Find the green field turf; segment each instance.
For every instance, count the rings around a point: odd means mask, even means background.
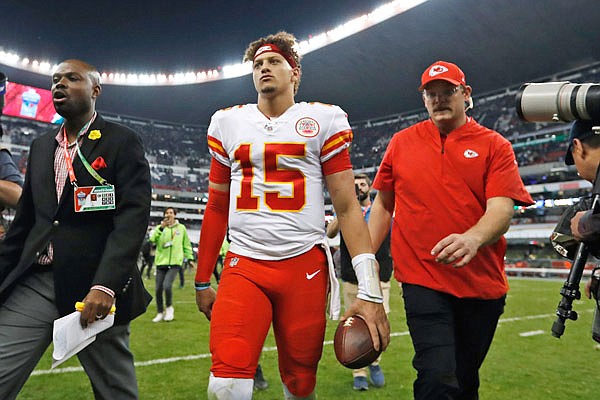
[[[597,399],[600,386],[600,350],[592,340],[590,333],[593,303],[588,299],[575,302],[574,307],[580,314],[578,322],[567,321],[566,332],[560,340],[551,336],[550,331],[563,282],[556,280],[528,280],[515,278],[510,280],[511,287],[506,308],[490,351],[481,371],[480,398],[488,400],[528,400]],[[141,399],[205,399],[210,363],[208,356],[208,321],[197,311],[194,299],[194,292],[189,275],[186,289],[174,288],[175,308],[175,321],[168,323],[151,323],[155,313],[155,304],[151,303],[149,311],[132,323],[131,347],[135,355]],[[331,341],[337,323],[329,321],[323,355],[319,368],[317,391],[319,399],[411,399],[415,373],[411,367],[412,349],[405,322],[402,302],[397,286],[393,285],[390,320],[393,334],[392,341],[381,362],[386,378],[385,388],[371,388],[365,392],[355,392],[352,388],[351,372],[336,362]],[[52,360],[48,351],[20,394],[19,399],[70,400],[93,398],[90,385],[84,372],[78,370],[79,364],[75,357],[60,366],[58,373],[48,374]],[[273,337],[269,334],[261,360],[264,373],[271,386],[267,390],[255,393],[254,398],[259,400],[282,399],[278,375],[276,354]],[[520,334],[537,331],[544,333],[525,336]],[[154,283],[146,280],[149,290],[153,291]],[[70,373],[65,368],[77,369]]]

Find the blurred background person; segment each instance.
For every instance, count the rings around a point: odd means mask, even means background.
[[[340,236],[339,258],[340,274],[343,284],[344,307],[348,309],[358,294],[358,281],[352,265],[352,261],[343,237],[340,231],[337,216],[327,225],[327,236],[333,239],[339,232]],[[387,315],[390,311],[389,303],[390,289],[390,282],[393,266],[390,250],[390,235],[388,234],[375,256],[379,266],[379,276],[384,300],[383,305]],[[368,390],[369,385],[367,379],[368,374],[374,387],[383,387],[385,383],[385,376],[380,366],[381,354],[369,367],[353,370],[353,390]],[[357,198],[360,204],[364,219],[368,222],[372,203],[370,195],[371,189],[371,180],[367,175],[361,173],[354,176],[355,187]]]
[[[164,212],[164,217],[160,225],[153,230],[150,235],[150,241],[156,245],[155,255],[156,275],[156,294],[157,314],[152,322],[171,321],[174,319],[174,308],[172,302],[172,287],[174,279],[181,269],[184,261],[184,258],[190,260],[194,259],[192,247],[185,226],[176,219],[176,210],[169,206]],[[163,301],[163,290],[165,294],[166,310]]]
[[[156,246],[150,240],[150,236],[151,228],[148,228],[148,231],[146,235],[140,251],[141,259],[140,276],[141,274],[143,278],[144,271],[146,271],[146,278],[149,279],[154,261],[155,256],[155,252]]]
[[[227,236],[224,239],[220,249],[216,264],[213,272],[213,276],[215,277],[217,284],[220,282],[220,274],[223,268],[225,258],[230,246],[230,243]]]
[[[0,212],[7,208],[16,208],[17,203],[21,195],[23,182],[22,177],[12,158],[11,152],[0,143]],[[0,71],[0,118],[2,115],[2,111],[4,107],[6,89],[8,84],[8,80],[5,74]],[[8,223],[3,216],[0,228],[0,240],[4,238],[5,232],[8,226]],[[2,124],[0,122],[0,141],[2,140],[3,134]]]

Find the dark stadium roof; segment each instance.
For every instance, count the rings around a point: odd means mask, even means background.
[[[316,100],[340,105],[348,112],[350,121],[358,121],[421,108],[421,102],[416,90],[422,70],[438,59],[455,62],[463,68],[475,95],[528,81],[600,60],[600,42],[597,27],[600,20],[600,4],[596,0],[431,0],[422,5],[348,38],[306,55],[303,61],[303,79],[296,100]],[[54,0],[43,1],[0,1],[0,47],[29,56],[58,61],[68,58],[81,58],[105,70],[114,69],[130,71],[144,67],[149,70],[206,69],[240,61],[247,43],[260,36],[283,29],[293,33],[300,39],[335,27],[348,20],[369,12],[386,1],[357,0],[243,1],[85,1]],[[98,104],[98,110],[159,120],[206,125],[214,110],[231,105],[257,101],[250,76],[243,77],[195,85],[147,88],[106,85]],[[0,65],[11,81],[44,87],[49,87],[49,78]]]

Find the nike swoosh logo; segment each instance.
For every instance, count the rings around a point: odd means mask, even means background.
[[[307,273],[306,274],[306,279],[309,280],[313,279],[320,271],[320,269],[315,272],[311,274]]]

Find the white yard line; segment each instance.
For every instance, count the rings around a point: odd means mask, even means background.
[[[519,336],[524,337],[536,336],[539,335],[547,333],[547,331],[541,330],[533,330],[535,331],[531,331],[519,333]]]
[[[135,362],[135,367],[139,367],[183,361],[187,361],[201,359],[210,358],[210,353],[203,354],[175,357],[157,359],[145,361],[139,361]],[[67,367],[62,368],[43,370],[34,370],[31,375],[33,376],[38,375],[58,374],[72,372],[83,372],[83,367]],[[549,318],[555,316],[555,314],[542,314],[538,315],[534,315],[521,317],[503,318],[499,320],[499,324],[529,320]],[[391,333],[391,336],[396,337],[409,335],[409,331],[403,331],[401,332],[395,332]],[[535,334],[545,333],[545,331],[539,331],[525,332],[520,334],[520,336],[531,336]],[[277,347],[273,346],[271,347],[264,347],[262,351],[276,351]],[[324,345],[332,345],[333,341],[329,340],[324,342]],[[580,312],[590,312],[594,310],[581,310]]]

